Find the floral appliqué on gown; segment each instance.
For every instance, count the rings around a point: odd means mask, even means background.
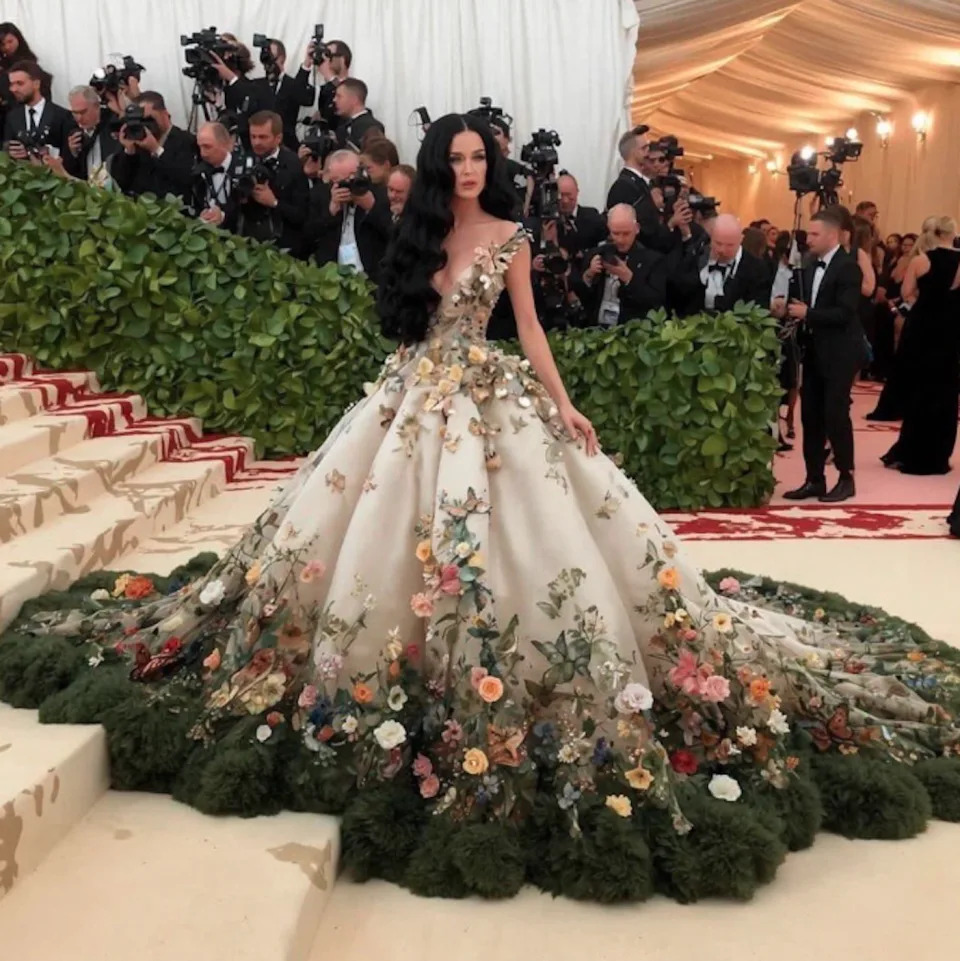
[[[387,785],[408,793],[433,831],[494,824],[519,829],[532,818],[575,844],[604,823],[640,826],[647,813],[664,821],[678,838],[696,837],[702,804],[742,804],[764,792],[789,792],[818,753],[863,754],[907,763],[957,751],[960,733],[951,716],[960,677],[906,634],[879,636],[850,628],[830,630],[751,600],[748,587],[730,581],[715,593],[635,486],[606,456],[590,458],[565,435],[556,407],[524,359],[503,352],[484,340],[487,322],[524,235],[519,229],[507,242],[477,250],[473,263],[439,305],[425,342],[396,350],[367,391],[247,534],[206,576],[167,598],[34,617],[30,630],[68,635],[84,646],[93,670],[128,660],[154,711],[189,715],[197,782],[203,782],[205,755],[240,737],[290,759],[274,770],[281,783],[295,769],[301,807],[333,811]],[[368,866],[369,872],[403,880],[402,871]]]

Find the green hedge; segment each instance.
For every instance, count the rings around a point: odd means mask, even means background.
[[[347,406],[361,395],[363,382],[373,379],[390,346],[379,334],[368,284],[329,265],[320,269],[182,217],[172,205],[149,199],[134,202],[0,157],[0,349],[25,351],[49,368],[90,367],[107,389],[140,392],[155,415],[192,414],[203,418],[207,431],[249,434],[268,454],[304,453],[317,446]],[[596,422],[606,451],[620,451],[625,467],[657,507],[749,506],[762,502],[773,488],[771,423],[778,398],[775,325],[765,312],[746,308],[719,316],[670,321],[660,315],[610,331],[577,331],[550,338],[573,400]]]

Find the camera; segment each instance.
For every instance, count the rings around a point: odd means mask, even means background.
[[[337,147],[336,135],[330,128],[328,123],[323,120],[317,120],[306,126],[301,141],[301,145],[309,150],[311,157],[315,160],[323,162],[326,158]]]
[[[559,159],[556,149],[562,142],[556,131],[541,128],[532,134],[530,142],[523,146],[521,152],[521,161],[531,167],[535,177],[552,173],[552,169],[557,164]]]
[[[372,182],[368,170],[361,164],[356,173],[351,177],[347,179],[334,182],[336,187],[344,189],[348,189],[353,197],[361,197],[372,189]]]
[[[265,35],[261,34],[254,34],[252,43],[253,47],[260,50],[259,60],[263,67],[267,78],[274,82],[279,78],[279,65],[273,52],[272,48],[273,40]]]
[[[31,132],[26,130],[19,131],[14,139],[20,143],[31,157],[41,157],[43,154],[49,140],[50,130],[49,126]]]
[[[238,46],[218,33],[214,26],[190,35],[180,35],[180,45],[185,48],[184,55],[187,66],[181,70],[183,75],[194,80],[202,86],[220,88],[222,82],[214,62],[213,55],[217,56],[228,66],[234,69],[237,65]]]
[[[257,185],[268,184],[272,182],[277,163],[276,160],[262,160],[253,156],[247,156],[246,165],[240,174],[233,179],[231,190],[231,196],[235,196],[241,203],[248,201],[252,198],[254,190]]]
[[[616,264],[620,257],[620,253],[612,242],[606,241],[597,246],[596,253],[600,256],[603,263],[610,265]]]
[[[138,143],[144,141],[148,129],[155,137],[160,132],[155,120],[146,117],[143,107],[138,104],[130,104],[124,110],[123,115],[110,119],[110,130],[118,133],[125,128],[125,139]]]
[[[139,81],[142,73],[146,68],[136,62],[132,56],[124,55],[121,68],[112,64],[108,64],[95,71],[88,84],[95,89],[103,101],[108,93],[116,94],[133,78]]]
[[[701,215],[701,217],[708,218],[716,216],[718,207],[721,203],[715,197],[709,196],[705,196],[695,190],[691,189],[688,196],[687,201],[692,211]]]
[[[496,118],[503,118],[509,126],[512,126],[512,117],[506,114],[502,108],[493,105],[491,97],[481,97],[479,106],[468,111],[468,115],[479,117],[489,122]]]
[[[323,62],[330,59],[332,55],[329,47],[324,41],[324,24],[316,24],[314,30],[312,40],[314,47],[311,58],[314,66],[318,66]]]
[[[828,142],[825,156],[832,165],[839,165],[849,161],[857,161],[862,153],[863,146],[862,142],[849,136],[834,138]],[[850,133],[856,133],[852,129]]]

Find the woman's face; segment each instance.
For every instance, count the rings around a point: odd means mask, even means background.
[[[485,186],[487,171],[487,160],[483,140],[475,131],[468,130],[456,134],[450,145],[448,159],[455,179],[454,195],[461,199],[474,199],[480,196]]]
[[[901,238],[896,235],[891,235],[886,238],[885,246],[888,252],[894,252],[898,251],[901,245]]]
[[[915,241],[911,238],[904,238],[901,244],[901,252],[903,256],[909,255],[912,251]]]
[[[16,36],[11,33],[5,33],[0,39],[0,53],[4,58],[9,59],[15,55],[19,48],[19,42]]]

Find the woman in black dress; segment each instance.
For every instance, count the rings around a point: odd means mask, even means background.
[[[953,247],[958,225],[950,217],[939,218],[933,230],[936,246],[913,259],[903,283],[903,300],[914,302],[909,314],[910,336],[904,342],[904,420],[898,440],[882,459],[884,464],[910,474],[943,474],[950,470],[949,460],[956,442],[958,422],[958,393],[960,389],[960,364],[958,357],[960,338],[960,252]]]
[[[900,312],[902,297],[902,284],[907,270],[914,257],[927,246],[927,242],[921,243],[917,234],[909,233],[903,236],[899,255],[890,262],[886,270],[886,306],[889,311],[889,338],[884,337],[881,342],[889,345],[889,354],[881,346],[881,372],[885,380],[885,385],[875,409],[865,419],[872,421],[897,421],[902,419],[904,402],[904,373],[901,353],[907,328],[907,315]],[[928,218],[924,225],[933,229],[937,218]]]

